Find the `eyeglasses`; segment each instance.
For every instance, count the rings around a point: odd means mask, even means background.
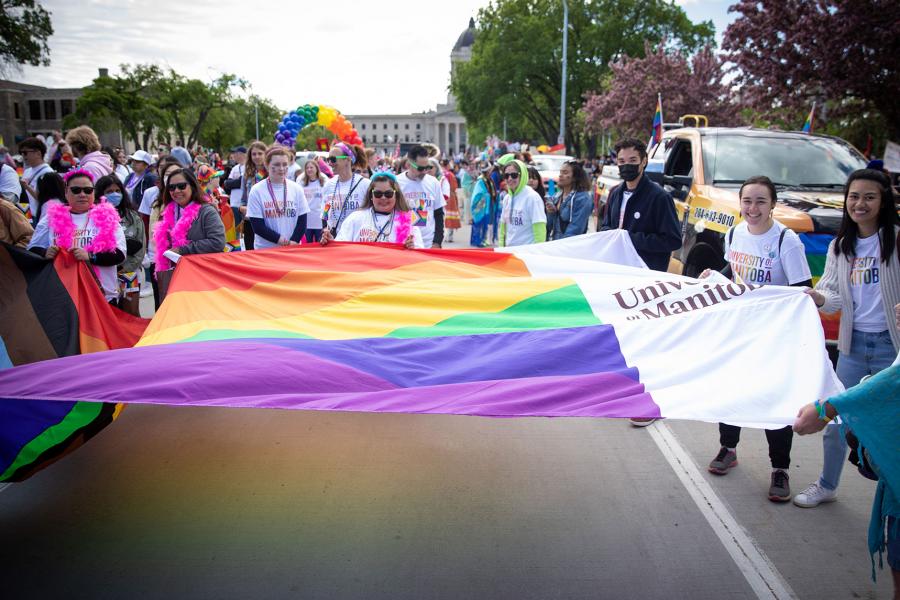
[[[372,194],[374,198],[379,198],[379,199],[383,197],[389,199],[393,198],[395,194],[394,190],[381,191],[375,190]]]
[[[520,175],[520,173],[516,172],[513,172],[509,173],[504,173],[503,175],[503,179],[519,179]]]
[[[186,182],[182,182],[180,183],[168,184],[167,189],[171,192],[176,190],[183,191],[190,185]]]
[[[74,195],[81,195],[79,194],[90,195],[94,193],[94,187],[84,187],[74,186],[69,188],[69,191]]]
[[[411,168],[418,170],[420,172],[427,170],[433,167],[430,166],[432,165],[426,165],[422,166],[418,165],[415,163],[410,163]]]
[[[327,161],[331,164],[336,164],[339,158],[340,159],[349,159],[349,156],[343,155],[338,155],[336,156],[331,156],[327,157]]]

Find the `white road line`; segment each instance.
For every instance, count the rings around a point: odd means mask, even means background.
[[[0,483],[0,492],[2,492],[6,489],[11,486],[11,483]]]
[[[703,476],[695,463],[668,426],[662,421],[657,421],[646,429],[690,495],[701,512],[736,564],[759,599],[764,600],[787,600],[797,598],[790,587],[775,567],[746,531],[737,521]]]

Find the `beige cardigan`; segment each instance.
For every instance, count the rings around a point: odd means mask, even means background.
[[[850,353],[853,327],[853,301],[849,280],[850,262],[846,256],[834,254],[836,238],[830,244],[828,248],[825,268],[822,276],[814,288],[825,297],[825,303],[819,310],[825,313],[834,313],[840,309],[841,313],[838,343],[839,352]],[[896,247],[889,261],[880,263],[880,284],[883,306],[890,336],[895,350],[900,352],[900,333],[897,329],[894,308],[900,301],[900,263]],[[900,232],[900,228],[895,228],[895,233]]]

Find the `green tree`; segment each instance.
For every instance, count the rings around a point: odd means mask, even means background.
[[[67,128],[86,123],[99,130],[119,129],[139,147],[148,149],[154,132],[168,128],[167,114],[154,103],[152,94],[166,75],[156,65],[138,65],[134,67],[124,64],[120,66],[121,74],[113,77],[106,75],[94,79],[91,85],[86,87],[76,104],[76,111],[64,118],[64,124]]]
[[[536,143],[555,142],[559,131],[562,40],[562,3],[557,0],[496,0],[480,11],[471,61],[460,66],[450,86],[459,101],[459,108],[475,133],[500,132],[506,118],[509,139],[528,139]],[[669,0],[587,0],[569,3],[568,70],[566,113],[568,122],[572,122],[583,102],[583,95],[594,88],[609,71],[611,63],[624,55],[643,56],[645,39],[655,46],[664,40],[674,49],[691,53],[713,42],[714,29],[711,22],[692,23],[682,9]],[[582,131],[567,126],[566,145],[570,151],[580,152],[583,140]]]
[[[209,83],[194,79],[188,79],[170,69],[166,76],[150,91],[153,103],[167,114],[170,122],[171,129],[176,139],[191,148],[199,142],[200,131],[206,121],[215,110],[224,108],[235,100],[234,90],[246,88],[246,81],[230,74],[223,74]]]
[[[0,65],[5,71],[7,67],[25,64],[36,66],[49,66],[50,62],[49,48],[47,42],[48,38],[54,33],[50,18],[50,13],[33,0],[0,0]]]
[[[273,134],[283,112],[268,99],[252,96],[248,99],[236,98],[220,109],[212,112],[204,123],[200,130],[199,138],[202,144],[222,150],[238,145],[246,144],[256,138],[256,110],[258,106],[260,135],[261,141],[271,144],[274,140]]]

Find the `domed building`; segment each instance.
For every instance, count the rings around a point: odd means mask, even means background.
[[[406,148],[417,143],[430,142],[439,146],[444,155],[464,152],[468,144],[467,128],[465,118],[456,111],[456,99],[448,89],[446,104],[437,104],[435,109],[420,113],[407,115],[347,115],[358,131],[366,147],[375,149],[379,153],[390,155],[396,152],[399,146],[400,154],[404,153]],[[468,26],[459,36],[450,53],[451,71],[451,80],[455,75],[460,64],[470,60],[476,32],[474,19],[470,18]]]

